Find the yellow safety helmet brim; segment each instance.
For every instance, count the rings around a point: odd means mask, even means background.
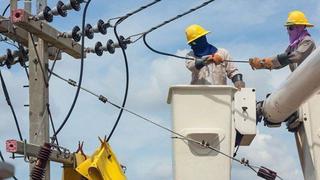
[[[309,23],[298,23],[286,22],[284,26],[288,26],[299,25],[305,25],[307,27],[314,27],[314,25]]]
[[[288,15],[288,18],[285,24],[283,25],[287,26],[298,25],[303,25],[307,27],[313,27],[314,25],[310,23],[309,22],[307,18],[304,13],[298,10],[293,10],[295,11],[291,11]]]
[[[197,36],[194,37],[189,40],[188,39],[188,44],[193,41],[209,33],[210,33],[210,31],[206,31],[202,33]]]

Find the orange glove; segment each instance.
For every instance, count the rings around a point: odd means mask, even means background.
[[[224,60],[221,56],[216,53],[214,54],[213,54],[207,58],[208,63],[210,61],[211,61],[216,64],[219,64],[223,62]]]
[[[271,58],[266,58],[262,59],[255,57],[254,58],[250,58],[249,60],[249,64],[250,64],[253,70],[258,69],[269,69],[271,70],[273,65],[272,60]]]

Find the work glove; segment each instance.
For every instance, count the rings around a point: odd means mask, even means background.
[[[241,88],[245,88],[245,82],[240,80],[235,82],[234,81],[234,86],[239,90],[241,90]]]
[[[261,59],[256,57],[252,58],[249,59],[249,64],[250,64],[253,70],[258,69],[269,69],[271,70],[273,65],[272,60],[271,58],[265,58]]]
[[[216,53],[212,55],[208,58],[216,64],[219,64],[223,62],[224,60],[221,56]]]

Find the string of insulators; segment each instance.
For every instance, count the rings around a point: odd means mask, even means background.
[[[49,6],[45,6],[44,8],[39,14],[32,17],[30,18],[37,21],[40,20],[45,20],[48,22],[52,22],[53,20],[53,16],[59,16],[66,17],[67,15],[67,11],[70,10],[80,11],[81,7],[80,4],[84,2],[84,0],[70,0],[68,4],[64,4],[62,1],[58,1],[55,7],[52,10]]]
[[[122,36],[119,37],[120,41],[119,43],[114,43],[110,38],[107,42],[105,46],[99,41],[97,42],[93,48],[87,48],[84,50],[88,53],[94,53],[99,56],[102,56],[104,51],[109,52],[111,54],[113,54],[114,53],[116,48],[121,48],[127,49],[127,45],[131,43],[131,41],[127,39],[126,39]]]
[[[23,49],[25,48],[21,48],[18,50],[12,51],[9,49],[7,49],[6,54],[1,56],[0,57],[0,66],[4,66],[4,65],[9,69],[10,69],[12,65],[17,64],[15,63],[19,62],[21,66],[25,67],[26,66],[25,63],[28,59],[27,53],[28,55],[28,50]],[[15,59],[17,58],[18,58],[16,62]]]
[[[107,28],[111,27],[111,24],[108,22],[104,22],[103,20],[99,19],[97,23],[93,28],[91,24],[86,24],[84,32],[84,36],[90,39],[93,39],[95,33],[100,33],[104,35],[107,34]],[[68,38],[72,38],[74,41],[78,42],[81,40],[82,34],[81,30],[79,26],[75,26],[72,30],[71,32],[64,32],[58,35],[58,37]]]

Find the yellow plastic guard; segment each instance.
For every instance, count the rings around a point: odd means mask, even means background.
[[[64,165],[63,172],[63,176],[62,180],[81,180],[81,174],[80,174],[75,170],[73,166],[70,166]],[[77,166],[86,160],[86,158],[83,154],[79,153],[75,153],[76,162],[76,166]]]
[[[76,171],[89,180],[126,180],[126,178],[122,169],[118,161],[117,160],[115,155],[111,149],[110,145],[107,143],[106,139],[102,140],[99,138],[101,145],[94,153],[92,156],[82,163],[76,168]]]

